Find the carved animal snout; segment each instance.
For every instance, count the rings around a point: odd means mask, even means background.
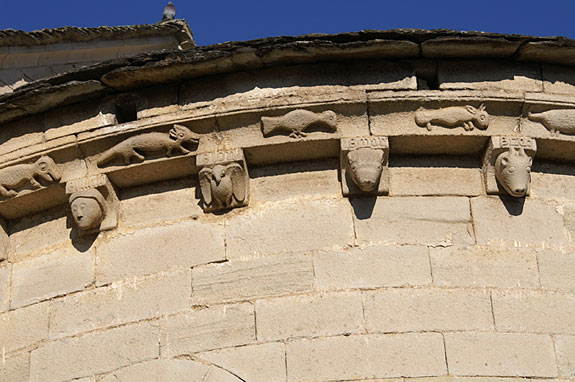
[[[498,156],[495,165],[495,174],[497,179],[506,191],[506,192],[515,197],[522,197],[526,195],[529,189],[532,158],[526,154],[523,149],[518,149],[510,148],[509,151],[503,153]]]
[[[374,191],[378,184],[381,176],[382,171],[383,151],[375,149],[364,148],[349,152],[347,157],[352,179],[361,190],[365,192],[369,192]]]

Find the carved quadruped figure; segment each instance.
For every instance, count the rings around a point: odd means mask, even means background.
[[[501,192],[500,186],[504,192],[514,197],[522,197],[529,194],[531,175],[530,177],[532,163],[537,149],[535,139],[524,137],[492,137],[484,158],[483,170],[487,194],[497,194]]]
[[[18,189],[23,187],[28,184],[34,189],[42,188],[42,184],[38,182],[37,177],[49,183],[58,182],[61,178],[61,172],[53,159],[47,156],[41,156],[36,162],[29,164],[20,164],[8,167],[0,170],[0,196],[5,199],[13,197],[19,194]]]
[[[197,158],[197,165],[202,167],[199,173],[200,188],[203,200],[203,207],[206,212],[220,211],[247,205],[249,192],[249,179],[242,150],[232,150],[234,151],[221,152],[209,154],[199,154]]]
[[[100,167],[117,158],[122,158],[123,162],[127,165],[131,164],[132,159],[135,158],[140,161],[146,160],[144,154],[152,153],[165,152],[168,157],[172,156],[176,150],[183,154],[187,154],[191,151],[187,149],[182,144],[189,143],[199,143],[200,136],[190,131],[187,127],[179,125],[174,125],[172,129],[167,133],[154,132],[141,134],[128,138],[102,153],[96,159],[97,165]]]
[[[298,109],[279,117],[261,117],[263,135],[266,137],[277,131],[282,131],[289,132],[289,137],[296,138],[306,137],[308,135],[303,131],[314,126],[320,127],[332,132],[337,131],[337,115],[332,111],[326,111],[319,113]]]
[[[528,112],[528,118],[529,120],[540,123],[544,126],[554,135],[559,135],[560,133],[567,134],[575,134],[575,109],[559,109],[555,110],[551,110],[539,113]]]
[[[388,157],[389,149],[388,141],[387,137],[370,136],[366,137],[345,138],[341,140],[341,146],[340,163],[341,169],[342,191],[344,196],[354,196],[383,195],[388,193],[389,189]]]
[[[469,105],[463,106],[456,106],[448,107],[436,110],[426,110],[422,108],[418,109],[415,113],[415,121],[418,126],[422,127],[426,127],[429,132],[435,126],[450,128],[462,127],[467,131],[471,131],[475,127],[482,130],[487,129],[489,124],[489,115],[485,109],[484,103],[477,108]]]

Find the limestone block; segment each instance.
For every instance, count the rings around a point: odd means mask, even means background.
[[[114,370],[121,367],[159,357],[158,343],[159,339],[159,327],[157,322],[145,322],[129,326],[125,326],[101,332],[95,332],[79,337],[75,337],[45,344],[32,351],[30,361],[30,382],[54,382],[89,376]]]
[[[192,299],[194,303],[201,304],[212,302],[217,303],[229,301],[245,300],[255,298],[307,291],[312,289],[314,276],[311,256],[301,255],[285,255],[243,260],[235,260],[227,262],[196,267],[192,268]]]
[[[172,357],[183,354],[187,354],[221,348],[247,344],[255,341],[255,330],[254,307],[248,303],[233,305],[222,305],[184,313],[163,319],[161,323],[162,330],[161,341],[161,353],[163,357]]]
[[[52,301],[50,316],[50,337],[54,338],[81,333],[95,329],[136,321],[153,318],[162,315],[184,311],[189,307],[189,301],[191,293],[191,270],[161,275],[139,280],[134,279],[84,293],[68,296]]]
[[[309,382],[332,381],[346,379],[353,380],[369,378],[435,376],[445,375],[447,371],[445,362],[443,340],[441,334],[435,333],[421,334],[372,335],[324,338],[291,342],[287,344],[287,359],[288,381]]]
[[[471,205],[477,242],[480,245],[501,245],[508,244],[516,247],[561,246],[563,242],[563,218],[558,212],[554,204],[531,199],[519,199],[515,200],[505,197],[479,197],[471,199]]]
[[[14,264],[12,268],[12,291],[11,308],[16,308],[27,305],[53,297],[81,290],[94,282],[94,251],[79,252],[75,248],[71,247],[66,249],[62,249],[43,256],[29,259]]]
[[[3,263],[0,267],[0,312],[2,312],[9,309],[10,295],[11,264]]]
[[[528,334],[498,333],[445,333],[445,339],[446,353],[450,374],[458,376],[507,376],[514,377],[518,376],[533,377],[556,377],[557,373],[552,340],[548,335]]]
[[[48,112],[43,115],[44,126],[46,130],[45,135],[47,140],[51,140],[57,138],[69,135],[77,134],[82,132],[94,130],[105,126],[109,126],[117,124],[113,103],[104,101],[103,102],[75,105],[59,108]]]
[[[569,382],[565,379],[553,379],[525,378],[519,377],[515,378],[503,377],[462,377],[448,376],[446,377],[420,378],[416,378],[407,380],[407,382],[551,382],[549,381],[558,382]]]
[[[575,95],[575,81],[573,78],[573,69],[569,67],[556,65],[542,64],[543,84],[543,91],[546,93],[553,93]]]
[[[565,377],[571,378],[575,377],[575,336],[555,336],[554,341],[557,354],[557,359],[559,366],[559,370],[561,374]]]
[[[0,346],[7,354],[15,350],[27,347],[33,344],[48,338],[48,302],[10,311],[0,314]]]
[[[481,174],[479,169],[471,168],[445,168],[429,167],[425,168],[417,167],[390,167],[390,175],[391,183],[390,194],[394,196],[407,196],[416,195],[420,196],[435,195],[455,195],[476,196],[481,194],[483,190]]]
[[[558,173],[538,172],[536,171],[531,173],[531,196],[538,198],[551,199],[564,199],[575,200],[575,177],[572,175],[567,175],[570,173]],[[559,169],[554,170],[558,171]]]
[[[507,292],[494,292],[492,296],[495,322],[497,330],[519,332],[554,333],[564,333],[575,334],[575,322],[572,318],[575,314],[575,296],[549,293],[536,291],[509,291]]]
[[[142,98],[142,103],[138,105],[137,115],[138,119],[148,118],[157,115],[169,113],[174,113],[179,111],[178,99],[179,87],[176,85],[170,85],[166,86],[157,86],[148,90],[144,90],[137,94]]]
[[[98,284],[106,283],[138,275],[142,275],[195,266],[195,265],[224,260],[224,239],[223,228],[219,225],[202,223],[198,221],[189,221],[171,225],[144,229],[132,234],[113,238],[106,242],[101,242],[97,248],[96,273],[96,279]]]
[[[494,330],[489,293],[484,292],[453,290],[421,289],[391,289],[364,292],[364,307],[367,331],[371,333],[376,332],[438,331],[471,330]]]
[[[427,248],[416,246],[376,246],[363,249],[353,248],[345,252],[322,252],[313,256],[317,288],[324,289],[371,288],[389,286],[413,286],[430,284],[432,280]]]
[[[402,198],[378,198],[373,207],[373,201],[360,199],[352,200],[355,212],[355,225],[358,241],[362,243],[404,244],[449,245],[473,244],[474,240],[470,224],[471,217],[468,199],[461,197],[406,197]]]
[[[300,337],[312,337],[336,335],[361,332],[363,328],[363,311],[361,294],[357,292],[344,292],[306,296],[295,296],[273,299],[259,300],[255,302],[256,316],[256,323],[258,340],[270,341]]]
[[[5,358],[0,363],[0,380],[8,382],[29,382],[29,352],[25,352]]]
[[[225,370],[228,370],[239,377],[244,381],[257,382],[267,382],[271,381],[286,382],[285,344],[281,343],[268,343],[270,344],[252,345],[244,346],[198,354],[197,357],[202,360],[207,361]]]
[[[538,65],[531,64],[504,63],[493,61],[445,61],[438,64],[438,76],[439,88],[442,90],[465,89],[485,90],[492,89],[500,89],[510,91],[524,91],[541,92],[543,88],[539,67]]]
[[[44,127],[41,119],[37,117],[30,117],[24,119],[9,123],[3,125],[2,131],[0,133],[0,154],[4,154],[29,146],[42,143],[44,140],[44,135],[43,131]]]
[[[552,252],[548,251],[544,252],[538,253],[538,258],[539,274],[541,285],[544,289],[559,290],[569,292],[575,292],[575,281],[572,276],[575,272],[575,256],[571,253],[563,254],[559,252]]]
[[[430,254],[434,283],[440,286],[475,287],[492,287],[511,288],[515,287],[530,288],[535,288],[539,287],[537,257],[532,251],[510,248],[474,247],[466,248],[430,248]]]
[[[354,236],[351,210],[346,200],[301,200],[255,206],[242,214],[229,217],[226,227],[226,248],[228,258],[236,258],[248,255],[271,254],[285,252],[299,252],[320,249],[330,249],[341,248],[353,243]]]

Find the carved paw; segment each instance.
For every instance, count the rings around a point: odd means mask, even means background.
[[[427,123],[426,127],[428,131],[432,131],[433,125],[432,127],[431,123]]]

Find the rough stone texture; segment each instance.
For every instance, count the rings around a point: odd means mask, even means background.
[[[363,326],[363,311],[361,295],[358,291],[307,296],[295,296],[275,299],[259,300],[255,303],[257,334],[258,340],[269,341],[299,337],[312,337],[338,335],[352,333],[361,333]]]
[[[564,376],[569,378],[575,377],[575,336],[555,336],[554,341],[557,354],[557,359],[560,373]]]
[[[224,240],[223,227],[215,224],[207,224],[196,221],[190,221],[172,225],[142,229],[133,234],[116,237],[99,245],[97,250],[96,271],[96,279],[98,284],[106,283],[138,275],[142,275],[160,272],[223,260],[224,256]],[[169,247],[169,251],[164,250]]]
[[[464,168],[410,168],[402,167],[398,168],[390,167],[391,186],[390,193],[392,196],[431,195],[465,195],[474,196],[479,195],[483,192],[483,188],[481,174],[478,169]],[[458,179],[454,183],[453,179]]]
[[[42,303],[0,314],[0,347],[7,353],[27,347],[48,338],[48,303]]]
[[[559,246],[563,244],[563,219],[554,204],[528,199],[522,204],[521,200],[517,200],[504,197],[501,199],[497,197],[480,197],[471,199],[471,205],[477,242],[480,245],[490,244],[497,245],[534,246]]]
[[[133,321],[137,321],[186,310],[188,306],[191,293],[191,270],[156,276],[139,280],[130,280],[95,290],[58,299],[52,302],[50,314],[50,338],[56,338],[114,325],[122,324]]]
[[[430,248],[430,255],[434,284],[442,286],[477,287],[494,287],[511,288],[515,287],[534,288],[539,287],[537,258],[535,254],[527,250],[520,250],[508,248],[478,247],[470,247],[466,248]]]
[[[390,289],[364,293],[364,311],[367,331],[371,333],[378,332],[436,331],[453,330],[470,330],[481,331],[494,329],[489,293],[484,292],[453,290],[432,290]]]
[[[450,374],[458,376],[514,376],[537,377],[557,377],[557,370],[553,349],[553,344],[549,335],[526,334],[494,333],[446,333],[445,338],[446,353]]]
[[[236,346],[250,343],[255,341],[255,331],[254,308],[249,302],[245,304],[217,306],[172,316],[162,320],[161,353],[163,357],[170,357],[226,347]]]
[[[304,202],[286,202],[273,205],[268,205],[264,208],[254,206],[243,214],[230,217],[226,227],[226,248],[228,258],[236,258],[249,255],[307,251],[317,249],[338,249],[353,243],[354,236],[351,209],[346,201],[323,200]]]
[[[423,376],[445,375],[447,371],[444,356],[443,339],[439,333],[425,334],[375,335],[339,337],[291,342],[287,344],[287,359],[288,381],[308,382],[331,381],[346,379],[352,380],[361,379],[408,376],[412,377]]]
[[[572,175],[568,175],[556,173],[551,174],[544,172],[531,172],[531,178],[530,195],[534,197],[549,199],[564,199],[575,200],[575,177]],[[563,170],[563,168],[555,170]]]
[[[159,335],[158,323],[143,322],[139,324],[112,329],[104,332],[94,332],[83,336],[66,339],[60,341],[47,343],[32,351],[30,361],[30,381],[46,382],[55,381],[61,381],[103,373],[134,363],[159,357],[159,349],[158,345]]]
[[[0,362],[0,380],[10,382],[29,382],[29,353],[25,353],[20,353],[7,358],[3,358],[2,362]]]
[[[299,255],[284,255],[244,260],[235,260],[224,263],[195,267],[192,272],[192,299],[195,304],[212,303],[241,300],[246,300],[251,298],[271,296],[306,291],[312,289],[314,277],[312,260],[311,256]]]
[[[16,308],[56,296],[62,295],[83,289],[94,282],[94,251],[78,252],[73,248],[56,251],[46,255],[15,263],[12,268],[12,289],[11,308]]]
[[[538,262],[541,285],[544,289],[557,290],[561,290],[571,292],[575,292],[575,281],[572,276],[575,271],[575,257],[570,253],[564,254],[556,252],[543,252],[538,254]]]
[[[0,312],[3,312],[9,308],[10,296],[11,269],[11,264],[3,264],[0,267]]]
[[[425,197],[406,197],[404,198],[378,198],[374,207],[369,199],[357,199],[352,201],[355,211],[354,219],[357,236],[360,243],[411,244],[438,245],[474,244],[473,234],[470,223],[471,218],[468,198],[448,197],[429,198]]]
[[[546,93],[553,93],[573,95],[575,94],[575,82],[572,77],[572,68],[563,66],[549,65],[542,65],[543,83],[543,91]]]
[[[244,346],[198,354],[198,358],[209,362],[231,372],[235,375],[239,376],[242,380],[252,382],[286,381],[285,345],[282,343],[270,343],[267,344]]]
[[[378,246],[363,249],[353,248],[346,252],[333,252],[319,253],[313,256],[314,262],[314,269],[317,287],[323,289],[371,288],[389,286],[408,286],[425,285],[431,283],[431,273],[427,248],[416,246]]]
[[[575,321],[571,319],[575,313],[575,296],[549,293],[534,291],[530,292],[526,291],[517,292],[509,291],[507,292],[494,292],[492,297],[495,322],[497,330],[519,332],[554,333],[560,333],[575,334]]]

